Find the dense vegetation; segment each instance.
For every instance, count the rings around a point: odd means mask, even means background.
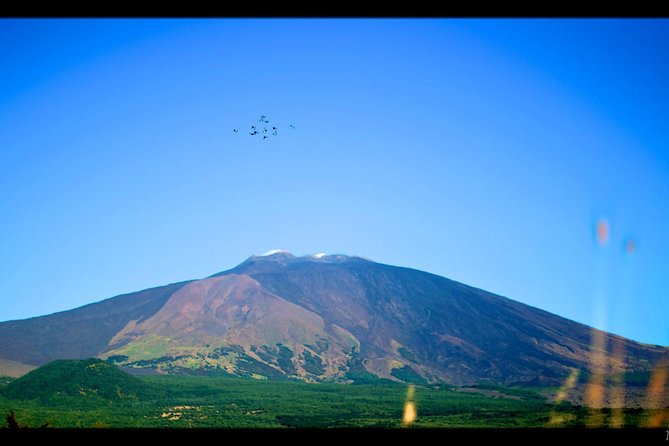
[[[372,384],[353,385],[322,383],[315,384],[295,381],[203,376],[131,376],[112,365],[98,360],[56,361],[16,380],[0,380],[0,424],[28,427],[228,427],[237,428],[290,427],[400,427],[408,391],[407,385],[377,381]],[[583,426],[591,414],[585,409],[567,404],[556,406],[548,404],[543,397],[527,389],[513,389],[489,385],[465,388],[421,385],[415,387],[414,401],[418,417],[411,427],[512,427]],[[626,425],[640,425],[649,413],[630,409],[625,412]],[[366,382],[362,372],[355,372],[360,374],[360,382]],[[608,411],[603,411],[604,420],[610,415]]]
[[[57,360],[36,369],[20,378],[10,382],[0,388],[0,395],[9,399],[22,400],[35,400],[43,404],[53,404],[57,405],[70,404],[77,406],[91,402],[108,402],[154,398],[161,395],[162,390],[146,383],[141,380],[122,371],[115,366],[101,360],[92,358],[84,360]]]
[[[7,414],[13,410],[19,424],[37,427],[47,424],[58,427],[265,427],[314,427],[341,426],[400,427],[407,386],[392,384],[357,385],[323,384],[283,381],[263,381],[239,378],[180,376],[152,376],[140,378],[145,383],[165,390],[164,395],[140,400],[122,399],[107,400],[83,398],[75,405],[72,399],[18,400],[0,397],[0,413]],[[515,400],[504,398],[490,398],[482,395],[460,392],[450,389],[421,388],[417,389],[414,399],[418,408],[417,426],[534,426],[546,424],[549,416],[549,407],[540,400]]]
[[[4,376],[0,376],[0,389],[4,387],[11,382],[15,380],[15,378],[11,377]]]

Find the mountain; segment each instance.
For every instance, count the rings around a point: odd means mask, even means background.
[[[154,314],[164,305],[172,294],[188,282],[183,282],[119,296],[72,310],[61,312],[46,316],[0,323],[0,367],[3,359],[10,360],[28,365],[37,366],[56,359],[74,359],[95,356],[104,351],[115,334],[121,330],[132,320],[140,322]],[[0,374],[4,371],[0,368]]]
[[[134,400],[158,395],[159,391],[141,380],[122,371],[117,367],[99,359],[92,358],[84,360],[57,360],[44,365],[13,381],[0,389],[0,395],[11,399],[30,400],[37,400],[44,404],[71,404],[78,401],[99,402]]]
[[[380,378],[419,383],[442,382],[461,385],[485,381],[503,384],[530,383],[560,384],[572,369],[588,370],[592,353],[591,340],[594,332],[610,352],[615,343],[627,356],[610,361],[609,374],[645,372],[669,356],[668,348],[642,344],[597,330],[521,303],[423,271],[377,263],[360,257],[321,254],[297,257],[285,251],[271,251],[265,255],[253,256],[236,267],[204,279],[178,283],[116,297],[70,311],[30,319],[0,323],[0,376],[3,360],[35,367],[52,360],[95,356],[137,372],[238,375],[259,378],[282,378],[318,381],[358,382]]]

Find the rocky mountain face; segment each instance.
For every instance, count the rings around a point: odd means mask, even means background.
[[[383,378],[402,381],[468,384],[487,381],[504,384],[561,382],[573,369],[586,370],[593,355],[591,341],[594,329],[547,312],[439,276],[412,269],[380,264],[358,257],[323,255],[296,257],[280,250],[261,256],[253,256],[233,269],[203,279],[169,285],[120,296],[66,312],[37,318],[0,323],[0,376],[3,363],[37,366],[54,359],[98,357],[131,370],[160,373],[230,374],[260,378],[292,378],[313,381],[328,380],[346,382]],[[598,331],[599,345],[611,350],[614,342],[626,356],[610,361],[609,373],[643,372],[669,357],[669,348],[647,345]]]

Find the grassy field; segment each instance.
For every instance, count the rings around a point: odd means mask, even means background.
[[[19,425],[27,426],[132,428],[136,427],[215,428],[314,427],[366,427],[401,428],[404,406],[410,392],[418,415],[410,427],[473,427],[477,428],[510,427],[569,427],[582,426],[587,422],[588,412],[584,409],[567,405],[559,407],[551,406],[539,395],[526,390],[497,388],[492,392],[488,389],[416,386],[414,391],[408,392],[409,386],[396,384],[370,384],[362,385],[318,384],[284,381],[262,381],[242,378],[171,376],[147,376],[140,379],[160,391],[150,398],[105,401],[87,398],[52,399],[47,401],[0,398],[0,413],[4,417],[12,410]],[[638,425],[647,414],[629,409],[626,414],[626,425]]]

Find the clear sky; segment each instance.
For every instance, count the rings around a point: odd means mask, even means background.
[[[123,293],[208,275],[233,267],[253,254],[280,247],[299,255],[323,252],[365,256],[376,261],[426,270],[645,342],[669,346],[669,20],[325,20],[4,20],[0,27],[0,320],[20,319],[72,308]],[[263,141],[247,132],[264,114],[279,133]],[[595,226],[600,219],[609,225],[608,243],[597,244]],[[631,239],[636,249],[624,249]]]

